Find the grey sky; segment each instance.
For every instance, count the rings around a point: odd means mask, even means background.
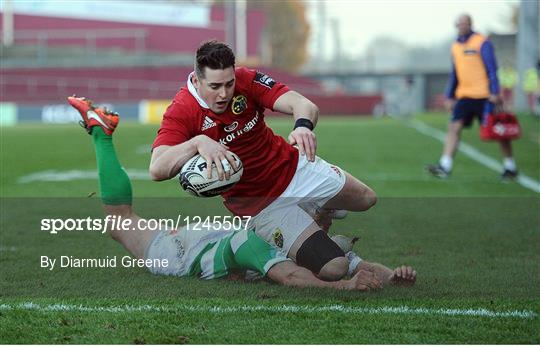
[[[456,0],[452,1],[444,0],[392,0],[333,0],[324,2],[327,19],[337,18],[339,23],[342,41],[343,54],[352,57],[363,54],[369,42],[378,36],[391,36],[413,45],[425,45],[436,44],[442,40],[455,36],[454,21],[458,15],[465,12],[472,15],[475,29],[483,33],[494,32],[502,33],[508,31],[512,5],[517,5],[520,1],[510,0]],[[317,40],[318,31],[325,27],[319,24],[317,12],[318,0],[306,1],[308,12],[308,18],[312,24],[312,35],[309,48],[312,55],[316,55],[318,49]],[[330,57],[334,49],[329,26],[326,26],[326,43],[325,56]]]

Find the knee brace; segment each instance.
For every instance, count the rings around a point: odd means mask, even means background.
[[[326,233],[320,230],[313,234],[302,244],[297,253],[296,257],[296,261],[298,265],[306,268],[317,274],[319,273],[323,266],[333,259],[346,256],[344,253],[335,242],[330,239]]]

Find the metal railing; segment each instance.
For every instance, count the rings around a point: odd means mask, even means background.
[[[91,29],[87,30],[79,29],[61,30],[57,29],[47,30],[18,30],[14,32],[14,45],[26,45],[31,44],[36,46],[35,57],[37,61],[43,63],[50,57],[50,48],[53,47],[63,47],[67,48],[76,46],[83,49],[84,55],[97,56],[98,41],[103,42],[110,40],[126,39],[130,47],[124,47],[125,45],[118,46],[123,49],[132,48],[135,53],[144,53],[146,50],[148,33],[146,29],[138,28],[134,29]]]
[[[133,39],[135,44],[135,50],[141,52],[146,49],[146,41],[148,34],[146,29],[140,28],[132,29],[71,29],[67,30],[63,29],[33,30],[18,30],[14,32],[14,44],[23,41],[32,41],[41,45],[47,46],[49,41],[54,40],[74,40],[79,39],[84,41],[86,47],[95,48],[97,39],[117,39],[122,38],[129,39]]]
[[[128,79],[109,79],[105,78],[87,79],[64,77],[26,76],[12,75],[3,75],[0,81],[0,99],[12,99],[14,93],[9,90],[10,87],[17,87],[17,97],[24,93],[26,97],[33,98],[48,97],[56,95],[65,96],[82,90],[90,96],[100,93],[106,93],[111,97],[127,98],[133,93],[146,95],[150,98],[166,94],[167,95],[173,94],[178,91],[181,85],[180,76],[178,82]]]

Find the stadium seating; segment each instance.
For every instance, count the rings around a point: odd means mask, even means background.
[[[75,18],[61,18],[15,14],[17,26],[15,45],[10,47],[2,47],[0,54],[2,61],[0,87],[0,102],[13,102],[19,104],[48,105],[64,103],[66,95],[76,94],[89,96],[98,102],[137,103],[141,100],[170,100],[185,82],[187,76],[192,70],[193,52],[200,42],[210,38],[225,40],[225,13],[223,7],[211,6],[211,25],[206,28],[195,28],[139,23],[104,21]],[[381,100],[381,96],[351,96],[328,93],[318,80],[259,65],[260,70],[310,98],[327,114],[369,114]],[[247,53],[249,57],[259,56],[262,32],[266,18],[263,12],[253,9],[248,17]],[[260,62],[260,58],[252,60],[256,63]]]

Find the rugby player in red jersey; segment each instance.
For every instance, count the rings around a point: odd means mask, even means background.
[[[362,260],[352,250],[355,241],[342,236],[336,236],[348,258],[352,260],[350,278],[330,282],[319,279],[310,271],[295,264],[282,253],[263,240],[252,231],[245,228],[228,228],[215,224],[199,227],[194,224],[183,226],[176,230],[162,228],[152,229],[147,221],[137,215],[132,206],[132,187],[129,177],[121,165],[114,146],[113,135],[119,123],[120,116],[101,107],[94,106],[87,98],[73,96],[68,98],[68,102],[79,112],[82,119],[80,123],[91,136],[95,151],[98,171],[100,196],[106,216],[105,221],[110,220],[107,230],[114,239],[125,247],[138,261],[132,260],[131,264],[147,267],[151,273],[181,277],[196,276],[204,279],[231,278],[250,270],[286,286],[334,288],[345,290],[364,290],[377,289],[387,284],[400,285],[413,285],[416,280],[416,271],[409,266],[402,266],[392,270],[383,265]],[[122,219],[122,223],[111,222]]]
[[[235,68],[235,55],[228,46],[216,41],[202,43],[197,52],[194,71],[187,77],[187,86],[179,91],[165,113],[154,143],[150,166],[150,176],[157,181],[169,179],[176,176],[185,162],[199,152],[211,166],[215,163],[220,179],[228,179],[228,173],[225,169],[230,165],[234,166],[234,161],[228,151],[234,152],[243,162],[244,172],[241,179],[233,188],[222,195],[226,206],[235,215],[252,216],[253,226],[258,235],[284,252],[299,265],[307,268],[327,280],[338,280],[348,273],[349,262],[343,252],[327,235],[313,219],[314,211],[340,209],[354,211],[365,211],[376,203],[375,193],[367,186],[338,167],[330,164],[316,156],[316,139],[313,129],[317,125],[318,108],[308,99],[262,73],[245,68]],[[294,116],[295,122],[294,129],[288,137],[288,142],[273,133],[264,121],[265,108]]]

